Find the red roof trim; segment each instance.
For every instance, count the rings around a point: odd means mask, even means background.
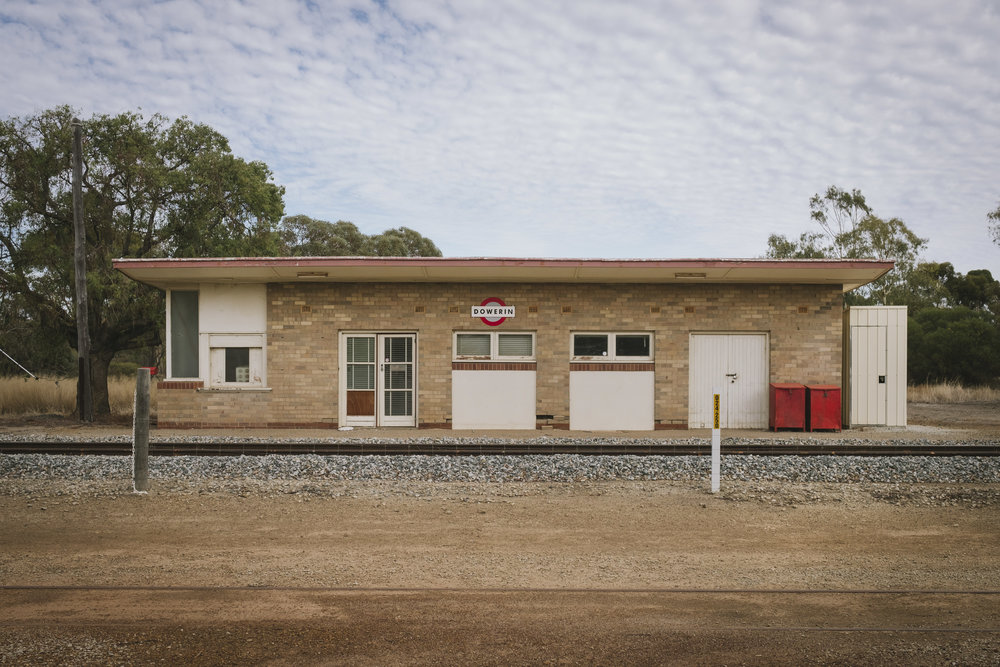
[[[459,267],[554,267],[581,268],[592,267],[615,268],[638,267],[672,269],[718,268],[788,268],[792,267],[829,268],[881,268],[889,271],[894,265],[892,260],[863,259],[834,260],[830,259],[587,259],[563,258],[448,258],[426,257],[258,257],[254,258],[164,258],[160,259],[124,258],[112,261],[115,268],[139,267],[148,268],[163,268],[191,266],[206,267],[347,267],[370,266],[397,267],[412,265]]]

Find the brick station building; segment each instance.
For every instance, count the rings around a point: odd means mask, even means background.
[[[158,424],[162,427],[407,427],[475,429],[645,430],[709,426],[713,389],[722,393],[723,428],[767,428],[769,382],[792,382],[843,386],[844,292],[873,281],[893,268],[892,261],[728,259],[644,260],[493,258],[315,258],[119,259],[114,264],[121,273],[166,292],[166,375],[157,385]]]

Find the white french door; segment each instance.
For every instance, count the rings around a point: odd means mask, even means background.
[[[415,334],[394,334],[361,333],[357,334],[342,334],[340,354],[340,424],[352,426],[415,426],[415,407],[416,347]]]

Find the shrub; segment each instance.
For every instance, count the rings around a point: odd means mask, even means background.
[[[965,307],[950,308],[927,308],[917,311],[908,319],[908,375],[911,383],[938,383],[951,381],[970,386],[984,385],[1000,387],[1000,330],[989,312],[972,310]]]

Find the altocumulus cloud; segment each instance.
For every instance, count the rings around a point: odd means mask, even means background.
[[[900,217],[931,242],[927,258],[952,261],[963,270],[985,267],[1000,275],[1000,249],[988,243],[984,215],[1000,201],[1000,90],[997,4],[986,0],[949,2],[614,2],[505,0],[446,2],[295,2],[276,0],[236,2],[55,1],[8,3],[0,10],[0,57],[5,64],[0,112],[11,117],[68,102],[86,114],[136,109],[207,122],[229,137],[238,155],[267,162],[287,191],[287,212],[356,222],[368,232],[406,224],[431,237],[450,255],[653,256],[757,256],[764,252],[768,233],[796,234],[809,228],[808,197],[832,184],[861,189],[879,214]]]

